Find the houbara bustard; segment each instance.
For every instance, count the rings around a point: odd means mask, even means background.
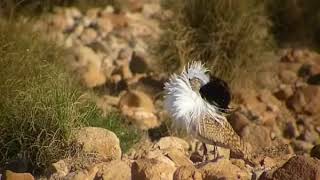
[[[186,130],[189,135],[191,135],[203,143],[230,149],[231,152],[251,164],[256,164],[256,161],[253,160],[257,153],[252,153],[250,144],[244,142],[234,130],[227,120],[224,114],[228,112],[228,105],[230,101],[230,94],[224,84],[212,83],[207,72],[209,71],[199,62],[193,62],[186,67],[180,75],[173,74],[165,84],[165,95],[164,106],[172,118],[174,127]],[[218,97],[213,95],[218,92]],[[267,150],[274,151],[274,148]]]

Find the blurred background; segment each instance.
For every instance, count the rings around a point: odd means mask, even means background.
[[[112,144],[113,140],[100,141],[119,148],[119,154],[132,160],[142,156],[144,150],[164,137],[178,136],[190,144],[194,143],[186,135],[172,128],[169,117],[163,109],[163,87],[171,73],[180,72],[187,63],[193,61],[200,61],[206,64],[211,74],[225,80],[230,87],[232,94],[232,105],[237,110],[228,116],[228,120],[239,135],[258,148],[288,143],[292,153],[320,157],[320,148],[316,148],[320,140],[320,54],[320,1],[314,0],[163,0],[0,0],[0,130],[0,170],[13,169],[32,173],[37,176],[52,174],[52,164],[62,159],[75,159],[68,166],[73,172],[101,161],[101,157],[94,156],[84,150],[79,134],[98,134],[101,129],[115,135],[120,144]],[[10,162],[19,162],[17,166]],[[190,157],[196,151],[192,150]]]

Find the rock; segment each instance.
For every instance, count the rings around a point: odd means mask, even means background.
[[[149,68],[149,61],[148,63],[145,57],[146,56],[139,52],[134,52],[132,55],[132,57],[129,65],[130,69],[133,73],[144,73],[148,72]]]
[[[286,123],[286,128],[284,130],[284,136],[290,138],[294,138],[298,136],[299,134],[299,132],[295,123],[296,122],[290,121]]]
[[[296,156],[294,157],[293,157],[286,163],[281,167],[274,172],[273,175],[273,179],[278,180],[290,180],[297,179],[295,180],[302,179],[306,179],[304,180],[311,179],[320,179],[320,161],[309,157],[301,156]]]
[[[91,88],[102,85],[106,82],[106,77],[103,73],[100,68],[89,64],[88,69],[82,76],[83,76],[83,80],[85,84],[87,87]]]
[[[312,157],[316,157],[314,158],[320,159],[320,144],[316,145],[311,149],[310,156]]]
[[[124,80],[129,79],[133,77],[132,73],[128,65],[129,64],[124,64],[126,65],[121,66],[121,73]]]
[[[87,15],[85,16],[91,19],[96,19],[97,18],[99,13],[100,13],[100,9],[98,8],[91,8],[87,10],[85,15]]]
[[[78,47],[73,49],[74,57],[75,57],[75,61],[71,62],[71,64],[72,68],[78,71],[79,71],[86,86],[91,88],[97,86],[101,85],[105,83],[106,79],[105,75],[104,75],[101,67],[102,65],[102,58],[97,54],[90,48],[84,46],[80,46]]]
[[[306,112],[312,114],[314,114],[320,112],[320,101],[317,100],[320,99],[320,87],[319,87],[311,85],[309,86],[303,87],[297,90],[292,97],[291,96],[287,102],[287,106],[292,109],[296,112],[298,113],[301,112]]]
[[[92,43],[97,39],[98,35],[96,31],[92,28],[85,28],[80,37],[80,39],[83,43],[84,44],[88,44]]]
[[[35,180],[35,178],[29,173],[16,173],[12,171],[8,170],[6,170],[4,174],[4,179],[7,180]]]
[[[309,152],[310,150],[313,146],[311,143],[300,140],[293,140],[292,143],[293,148],[295,152]]]
[[[127,163],[123,161],[119,160],[114,160],[112,161],[102,165],[99,169],[100,169],[98,173],[102,175],[99,175],[105,180],[121,180],[131,180],[131,169]]]
[[[240,134],[244,127],[248,125],[250,123],[249,119],[242,113],[240,112],[236,112],[232,114],[228,117],[228,120],[232,126],[235,131],[239,134]]]
[[[122,28],[127,26],[128,25],[128,21],[127,17],[123,14],[117,14],[105,13],[107,14],[102,14],[101,18],[106,18],[110,19],[111,22],[113,27],[116,28]]]
[[[121,96],[119,104],[120,108],[126,106],[130,108],[138,108],[143,110],[147,112],[155,112],[155,108],[152,100],[149,96],[144,93],[140,91],[136,91],[132,90],[127,92]]]
[[[110,33],[113,29],[114,28],[111,20],[107,17],[101,17],[97,19],[97,24],[100,29],[101,32],[103,37],[104,37]]]
[[[49,16],[49,23],[53,28],[56,31],[60,32],[64,32],[70,30],[74,25],[74,19],[63,14],[64,12],[59,13],[61,14],[56,14]]]
[[[139,159],[133,163],[132,166],[132,179],[147,180],[172,180],[173,178],[173,173],[174,173],[176,169],[175,167],[168,164],[155,159]]]
[[[267,147],[272,145],[271,134],[270,130],[269,129],[265,127],[260,125],[250,124],[244,128],[241,134],[241,136],[244,140],[252,145],[253,151],[255,151],[261,148]]]
[[[75,132],[75,143],[79,145],[83,148],[82,150],[87,153],[96,153],[104,159],[119,159],[121,158],[121,154],[120,143],[118,137],[112,132],[108,130],[103,128],[93,127],[85,127]]]
[[[113,107],[115,108],[119,103],[119,97],[113,96],[105,95],[103,96],[97,100],[97,107],[102,110],[102,113],[105,117],[112,109],[113,111]]]
[[[99,168],[95,166],[93,167],[88,170],[84,170],[78,171],[72,174],[68,175],[65,179],[76,180],[94,180],[99,169],[97,169]]]
[[[293,84],[297,79],[297,74],[291,71],[287,70],[282,70],[279,75],[280,76],[280,80],[285,84]]]
[[[145,16],[143,17],[149,18],[153,17],[155,15],[160,13],[161,9],[161,7],[159,3],[148,3],[150,4],[145,4],[143,5],[142,14]]]
[[[159,140],[154,146],[155,147],[160,149],[161,150],[169,149],[173,148],[179,150],[181,152],[187,152],[190,146],[189,145],[186,141],[177,137],[171,136],[167,136],[169,137],[164,137]]]
[[[303,87],[302,92],[305,98],[307,105],[306,103],[305,110],[306,112],[311,114],[315,114],[320,112],[320,100],[319,102],[320,96],[320,87],[318,86],[308,86],[304,88]]]
[[[176,164],[168,157],[163,154],[166,153],[158,149],[156,150],[149,150],[149,152],[147,152],[145,156],[141,156],[144,158],[150,159],[154,159],[161,162],[166,163],[168,165],[176,167]]]
[[[202,180],[202,176],[200,172],[193,166],[182,166],[180,167],[175,171],[173,176],[173,180]]]
[[[216,162],[210,162],[200,168],[200,172],[202,173],[202,177],[204,180],[219,179],[250,179],[250,174],[247,172],[232,164],[230,160],[224,159],[220,159]]]
[[[123,115],[124,115],[129,118],[127,119],[130,121],[134,124],[141,129],[148,129],[158,127],[160,124],[156,115],[154,114],[155,110],[152,100],[149,96],[144,93],[140,91],[136,91],[132,90],[127,92],[122,95],[120,99],[119,106]]]
[[[60,160],[57,162],[52,164],[53,172],[54,173],[58,174],[57,175],[57,176],[62,177],[67,176],[69,172],[69,169],[67,164],[64,160]]]
[[[294,92],[293,91],[292,87],[288,85],[282,84],[277,92],[275,92],[275,96],[280,100],[284,100],[284,101],[288,99],[289,97],[293,95]]]
[[[175,163],[176,167],[185,166],[191,166],[193,164],[191,160],[183,153],[181,153],[181,151],[172,148],[170,151],[168,151],[166,156],[170,159]]]

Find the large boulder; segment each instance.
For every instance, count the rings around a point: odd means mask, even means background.
[[[293,157],[286,163],[280,168],[275,171],[273,175],[273,179],[276,180],[304,180],[311,180],[320,179],[320,162],[319,160],[304,156],[297,156]]]
[[[80,129],[75,132],[75,143],[81,147],[84,152],[89,153],[95,153],[100,156],[104,159],[119,159],[121,158],[121,154],[120,143],[118,137],[112,132],[108,130],[103,128],[93,127],[85,127]]]

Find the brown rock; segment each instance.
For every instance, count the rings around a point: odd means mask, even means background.
[[[120,109],[125,106],[129,107],[130,108],[138,108],[142,109],[147,112],[155,112],[155,107],[154,107],[152,99],[149,96],[142,92],[133,90],[127,92],[121,96],[119,104],[120,108]]]
[[[57,176],[62,177],[66,176],[69,172],[69,169],[67,164],[64,160],[60,160],[57,162],[52,164],[53,172],[54,173],[58,174],[57,175]]]
[[[145,55],[140,52],[134,52],[132,55],[132,57],[129,65],[130,69],[133,73],[144,73],[148,72],[149,68],[149,63],[146,58]]]
[[[168,165],[176,167],[175,163],[168,157],[164,155],[164,152],[160,150],[152,150],[148,152],[147,152],[145,156],[141,156],[144,158],[150,159],[154,159],[161,162],[166,163]]]
[[[265,127],[260,125],[250,124],[244,128],[241,134],[242,138],[246,141],[252,145],[253,151],[255,151],[261,148],[267,147],[272,145],[271,134],[271,133],[269,129]]]
[[[111,20],[107,17],[101,17],[97,19],[97,24],[98,26],[101,30],[101,32],[103,35],[104,36],[111,32],[113,29],[114,28]]]
[[[182,166],[191,166],[193,164],[191,160],[184,154],[180,151],[176,149],[171,149],[167,154],[166,156],[174,162],[177,167]]]
[[[118,28],[126,27],[128,25],[128,21],[127,17],[123,14],[117,14],[105,13],[107,14],[102,14],[102,18],[106,18],[110,19],[111,23],[112,23],[113,27]]]
[[[77,180],[94,180],[98,171],[98,168],[95,166],[93,167],[88,170],[87,169],[75,172],[72,176],[70,176],[68,175],[66,179]]]
[[[193,166],[182,166],[178,168],[175,172],[173,176],[173,180],[202,180],[202,176],[200,172]]]
[[[9,170],[6,170],[4,175],[4,179],[9,180],[34,180],[35,178],[29,173],[16,173]]]
[[[131,180],[131,169],[127,163],[123,161],[119,160],[114,160],[112,161],[102,165],[99,169],[100,169],[98,173],[102,175],[100,176],[104,179],[102,180],[121,180]]]
[[[97,86],[104,84],[106,80],[106,76],[105,76],[101,67],[102,67],[102,58],[97,54],[90,48],[83,46],[78,47],[73,49],[74,53],[74,58],[75,60],[71,62],[72,69],[73,69],[79,72],[86,86],[91,88]]]
[[[140,91],[136,91],[132,90],[125,93],[121,96],[119,104],[122,114],[129,118],[127,119],[138,127],[138,128],[143,129],[147,129],[154,128],[160,125],[160,123],[156,115],[154,114],[155,110],[152,99],[146,94]]]
[[[293,90],[291,86],[287,85],[283,85],[285,84],[281,85],[280,86],[280,87],[278,91],[276,93],[275,91],[275,96],[280,100],[286,100],[291,96],[293,95]]]
[[[302,92],[305,98],[307,105],[306,103],[305,110],[306,112],[311,114],[315,114],[320,112],[320,87],[318,86],[308,86],[304,88],[303,87]]]
[[[216,162],[210,162],[200,168],[201,173],[204,180],[221,179],[219,178],[226,179],[250,179],[250,177],[249,173],[232,164],[230,160],[224,159],[220,159]]]
[[[299,179],[307,180],[311,180],[320,179],[320,161],[309,157],[301,156],[297,156],[293,157],[286,163],[280,168],[275,171],[273,175],[273,179],[278,180],[301,180]]]
[[[320,87],[311,85],[309,86],[303,87],[297,90],[292,97],[288,99],[287,104],[288,107],[292,109],[296,112],[308,112],[306,113],[314,114],[320,112],[320,101],[317,99],[320,99]]]
[[[159,140],[154,146],[155,147],[160,149],[161,150],[169,149],[173,148],[179,150],[181,152],[187,152],[187,151],[189,148],[189,144],[184,140],[180,138],[172,136],[167,136],[169,137],[164,137]]]
[[[228,120],[232,126],[235,131],[239,134],[240,134],[240,133],[246,125],[247,126],[250,122],[246,116],[240,112],[236,112],[232,114],[231,114],[228,119]]]
[[[280,80],[285,84],[293,84],[297,79],[297,74],[295,72],[288,70],[282,70],[279,75],[280,76]]]
[[[97,155],[99,155],[104,159],[119,159],[121,158],[121,154],[120,143],[118,137],[112,132],[108,130],[103,128],[93,127],[85,127],[80,129],[75,132],[75,143],[79,145],[82,147],[84,152],[91,153],[97,153]]]
[[[123,79],[129,79],[133,77],[133,76],[128,64],[124,64],[126,65],[121,66],[121,72]]]
[[[89,64],[88,69],[82,76],[83,76],[83,80],[85,84],[87,87],[91,88],[102,85],[106,82],[106,77],[103,73],[100,68]]]
[[[139,159],[132,164],[132,179],[147,180],[172,180],[173,178],[173,173],[174,173],[176,169],[175,167],[168,164],[155,159]]]
[[[89,44],[95,41],[98,35],[96,31],[92,28],[85,28],[80,37],[80,40],[85,44]]]

